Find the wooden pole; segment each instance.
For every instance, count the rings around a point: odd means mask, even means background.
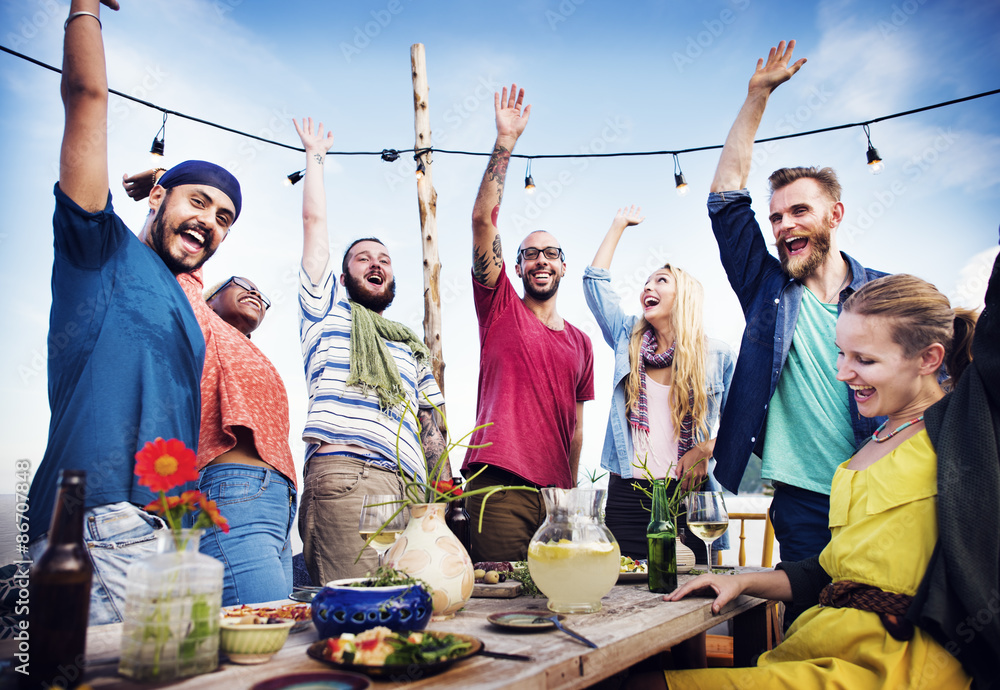
[[[431,353],[432,369],[439,388],[444,392],[444,363],[441,332],[440,271],[441,267],[438,250],[436,220],[436,210],[437,194],[433,187],[431,154],[427,152],[418,157],[418,166],[422,161],[425,173],[417,179],[418,205],[422,238],[424,301],[424,340]],[[428,84],[424,44],[417,43],[411,46],[411,66],[414,95],[415,123],[415,149],[419,150],[431,147],[431,131],[428,104]]]

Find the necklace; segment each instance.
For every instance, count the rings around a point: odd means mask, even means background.
[[[910,426],[923,420],[925,415],[921,414],[920,416],[905,422],[887,435],[881,438],[877,436],[885,427],[888,421],[882,423],[875,431],[872,436],[872,440],[877,443],[882,443],[892,438],[897,434]]]

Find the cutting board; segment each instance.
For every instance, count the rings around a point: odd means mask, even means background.
[[[494,584],[476,583],[473,590],[472,597],[477,598],[513,598],[520,595],[522,588],[522,583],[515,580],[509,579],[504,582]]]

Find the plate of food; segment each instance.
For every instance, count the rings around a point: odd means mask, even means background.
[[[289,604],[276,607],[241,605],[227,607],[222,609],[222,616],[224,621],[250,623],[265,623],[271,620],[294,621],[291,633],[299,632],[309,627],[312,622],[311,605],[303,603]]]
[[[618,583],[645,582],[648,578],[647,560],[643,559],[633,559],[627,556],[621,556],[620,570],[618,579]]]
[[[483,643],[477,638],[462,634],[437,631],[409,632],[393,632],[384,627],[376,627],[356,635],[345,633],[339,637],[319,640],[308,647],[307,654],[313,658],[345,671],[358,672],[374,677],[403,681],[424,677],[440,672],[457,662],[479,653],[483,648]]]

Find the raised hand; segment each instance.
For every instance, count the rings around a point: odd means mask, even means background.
[[[156,174],[153,169],[149,169],[130,176],[127,173],[123,174],[122,184],[128,196],[135,201],[140,201],[148,197],[155,183],[154,177]]]
[[[641,214],[641,207],[634,205],[626,208],[619,208],[613,221],[614,224],[619,225],[623,228],[640,224],[646,217]]]
[[[117,11],[120,7],[117,0],[100,0],[101,4],[107,6],[109,9]]]
[[[769,52],[766,63],[763,58],[758,60],[755,72],[749,83],[749,91],[764,90],[768,93],[772,92],[778,85],[787,81],[808,61],[803,58],[788,66],[795,48],[795,40],[789,40],[786,47],[785,41],[781,41],[776,48],[772,47]]]
[[[525,129],[530,115],[531,105],[525,106],[522,113],[522,104],[524,97],[524,89],[517,90],[516,84],[512,84],[509,95],[506,87],[502,88],[502,94],[495,94],[495,107],[497,132],[498,140],[502,137],[511,137],[516,140]]]
[[[303,118],[301,125],[293,118],[293,124],[308,155],[318,154],[321,158],[317,160],[322,164],[322,159],[328,150],[332,147],[334,140],[334,136],[332,132],[328,132],[324,136],[324,128],[322,122],[318,122],[318,127],[314,130],[314,126],[312,118]]]

